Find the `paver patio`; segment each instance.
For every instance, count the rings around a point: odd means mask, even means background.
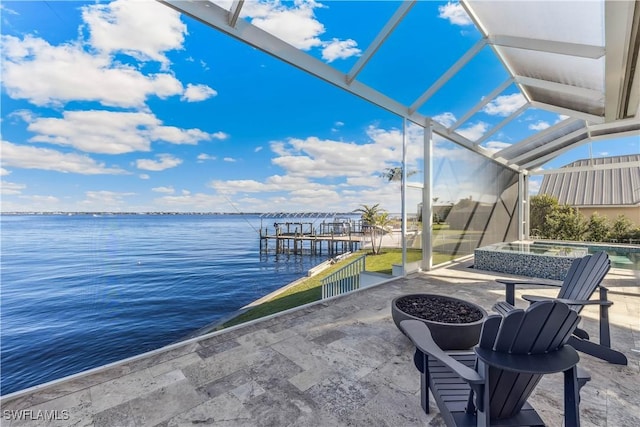
[[[391,322],[390,303],[395,296],[415,292],[441,293],[475,302],[489,310],[495,301],[503,297],[503,287],[493,281],[497,275],[471,270],[468,261],[425,273],[418,273],[367,289],[224,331],[197,338],[32,390],[2,399],[2,425],[103,426],[185,426],[201,425],[224,426],[437,426],[444,425],[433,402],[430,414],[422,413],[419,400],[419,376],[412,363],[413,347]],[[614,304],[610,312],[613,346],[629,358],[628,366],[612,365],[581,353],[581,365],[591,372],[592,380],[582,389],[581,418],[583,426],[639,426],[640,421],[640,277],[637,272],[613,269],[605,280]],[[562,373],[544,377],[530,401],[549,426],[562,425]],[[598,308],[588,307],[582,311],[582,325],[592,336],[597,336]],[[555,294],[553,289],[521,287],[519,293]],[[45,424],[42,420],[15,420],[16,415],[31,418],[51,416],[58,419]]]

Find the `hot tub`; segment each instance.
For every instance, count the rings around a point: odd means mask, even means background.
[[[583,257],[588,254],[588,248],[579,246],[566,246],[554,244],[528,243],[499,243],[475,249],[474,268],[481,270],[499,272],[525,276],[557,280],[563,280],[575,258]]]

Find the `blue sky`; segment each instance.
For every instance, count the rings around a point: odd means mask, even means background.
[[[399,184],[385,182],[379,175],[384,168],[399,166],[401,159],[402,127],[401,119],[153,1],[118,0],[113,2],[2,2],[2,211],[262,211],[349,211],[364,203],[380,203],[392,212],[399,212]],[[358,77],[360,81],[410,104],[481,37],[456,2],[419,2]],[[346,73],[400,4],[388,1],[356,2],[247,2],[241,17]],[[418,111],[444,123],[452,123],[507,78],[506,72],[487,48]],[[557,114],[531,109],[482,144],[496,151],[562,119]],[[460,132],[474,140],[522,104],[517,90],[511,86],[470,120]],[[552,169],[584,157],[636,153],[640,151],[638,137],[581,145],[544,166]],[[421,129],[409,126],[409,169],[422,170]],[[436,142],[435,156],[450,157],[451,147],[439,150]],[[532,190],[535,194],[539,180],[533,180]],[[216,2],[227,7],[232,2]]]

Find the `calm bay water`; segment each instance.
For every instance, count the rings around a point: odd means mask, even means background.
[[[167,345],[306,274],[308,269],[323,261],[326,257],[260,254],[258,232],[261,222],[260,217],[247,215],[180,215],[176,216],[134,215],[13,216],[3,215],[1,219],[1,265],[0,310],[1,395],[6,394]],[[268,219],[262,227],[272,226]]]

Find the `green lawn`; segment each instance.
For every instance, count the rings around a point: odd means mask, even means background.
[[[366,264],[366,271],[391,275],[393,264],[401,264],[402,258],[402,249],[389,249],[383,248],[380,255],[372,255],[366,250],[359,251],[345,260],[334,265],[320,273],[307,279],[270,300],[265,302],[226,322],[221,328],[229,327],[312,302],[321,300],[321,280],[342,267],[352,260],[361,255],[367,253]],[[407,249],[407,261],[412,262],[420,260],[422,255],[420,250]],[[445,262],[454,258],[450,255],[434,253],[434,264]]]

